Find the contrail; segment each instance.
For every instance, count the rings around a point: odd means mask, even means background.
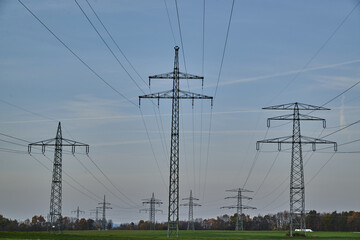
[[[326,65],[315,67],[304,69],[294,70],[285,72],[277,73],[266,75],[254,77],[246,78],[242,78],[237,80],[225,82],[220,83],[219,85],[229,85],[241,83],[246,82],[256,81],[275,77],[291,75],[296,74],[300,72],[307,72],[319,70],[324,69],[334,68],[337,67],[351,64],[358,63],[360,62],[360,58],[356,60],[348,61],[334,64]],[[215,87],[215,85],[211,85],[207,87]]]

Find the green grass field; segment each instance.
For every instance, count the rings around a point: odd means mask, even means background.
[[[66,231],[62,233],[32,232],[27,233],[19,232],[0,232],[0,239],[15,239],[19,240],[28,239],[40,239],[69,240],[94,240],[137,239],[167,239],[167,231]],[[189,240],[196,239],[225,240],[246,239],[289,239],[284,231],[246,231],[242,232],[228,231],[180,231],[180,235],[179,239]],[[342,232],[314,232],[312,233],[308,233],[306,238],[311,239],[360,239],[360,233]],[[304,239],[304,237],[294,237],[290,239]]]

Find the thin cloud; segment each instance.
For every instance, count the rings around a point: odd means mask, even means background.
[[[238,79],[238,80],[223,82],[220,83],[219,86],[229,85],[247,82],[257,81],[270,78],[277,77],[292,75],[302,72],[307,72],[319,70],[324,69],[334,68],[346,65],[358,63],[360,62],[360,58],[356,60],[348,61],[340,63],[332,64],[309,68],[302,70],[295,70],[279,73],[272,74],[259,76],[255,77],[245,78]],[[207,87],[215,87],[215,85],[211,85]]]

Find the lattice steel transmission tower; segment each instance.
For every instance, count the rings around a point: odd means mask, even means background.
[[[160,99],[172,99],[172,110],[171,133],[170,162],[169,191],[168,223],[168,237],[174,236],[178,237],[179,227],[179,99],[192,99],[194,104],[194,99],[211,99],[211,106],[212,104],[213,97],[186,91],[180,90],[179,81],[181,79],[200,79],[203,81],[203,77],[181,72],[179,70],[179,64],[178,53],[179,47],[175,45],[175,53],[174,68],[172,72],[168,73],[151,76],[149,76],[149,85],[151,79],[173,79],[173,87],[171,90],[139,96],[139,106],[141,98],[153,98],[158,99],[158,105]]]
[[[99,213],[99,209],[103,207],[97,207],[94,209],[88,211],[90,211],[90,215],[93,214],[95,214],[95,222],[97,223],[99,219],[98,217]]]
[[[190,194],[189,198],[184,198],[181,200],[189,200],[189,202],[187,203],[181,204],[181,206],[189,206],[188,221],[187,231],[188,230],[195,230],[194,224],[193,211],[193,207],[196,206],[201,206],[200,204],[196,203],[194,203],[194,200],[200,200],[198,199],[193,197],[192,194],[192,190],[190,190]]]
[[[105,196],[104,194],[104,198],[103,202],[97,204],[101,205],[101,207],[100,207],[102,210],[102,215],[101,226],[103,230],[106,230],[106,209],[112,209],[112,208],[108,206],[112,204],[107,202],[106,203]]]
[[[337,151],[337,143],[321,139],[303,136],[301,135],[300,128],[300,122],[305,120],[310,121],[322,121],[324,129],[326,126],[326,120],[324,119],[308,115],[300,114],[300,110],[307,110],[311,111],[320,110],[331,110],[327,108],[294,102],[294,103],[272,106],[263,108],[269,110],[290,110],[294,113],[276,117],[268,118],[267,125],[269,128],[271,120],[284,120],[293,122],[293,127],[292,136],[282,137],[257,141],[256,145],[256,149],[259,150],[259,143],[278,143],[278,150],[281,151],[281,144],[283,143],[292,144],[291,164],[290,185],[290,236],[293,236],[293,232],[296,228],[302,231],[306,229],[305,219],[306,215],[305,210],[305,195],[304,176],[302,152],[302,144],[311,144],[314,152],[316,149],[316,144],[334,144],[334,150]]]
[[[245,196],[244,195],[243,197],[242,192],[254,192],[252,191],[241,188],[236,188],[238,189],[225,190],[228,192],[237,192],[237,195],[235,196],[226,197],[225,199],[237,199],[237,204],[235,205],[220,207],[222,208],[226,208],[231,209],[236,208],[237,210],[236,224],[235,229],[236,231],[240,230],[242,231],[244,230],[243,225],[243,209],[255,209],[257,208],[245,205],[242,204],[242,199],[247,199],[249,200],[253,198]]]
[[[75,154],[75,147],[82,146],[86,147],[86,155],[89,151],[89,145],[71,140],[63,138],[61,128],[61,124],[59,121],[56,137],[52,139],[45,140],[29,144],[28,149],[29,154],[31,154],[31,146],[42,146],[42,153],[45,153],[46,146],[51,146],[55,147],[52,177],[51,191],[49,220],[51,225],[51,229],[54,230],[56,229],[61,230],[61,226],[62,202],[62,150],[64,146],[72,146],[72,154]]]
[[[143,205],[148,204],[149,204],[149,208],[147,209],[141,209],[140,212],[145,211],[145,212],[149,212],[150,230],[155,230],[155,222],[156,224],[155,217],[155,213],[158,212],[162,212],[162,210],[156,209],[156,205],[160,206],[160,205],[164,203],[161,200],[157,199],[155,199],[154,194],[155,193],[152,193],[152,197],[149,199],[143,199]]]
[[[79,207],[79,205],[76,210],[71,211],[71,213],[76,213],[77,218],[75,219],[79,220],[79,215],[81,214],[85,214],[85,211],[80,210]]]

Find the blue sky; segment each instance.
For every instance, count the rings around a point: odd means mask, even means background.
[[[256,140],[291,135],[291,124],[274,123],[268,130],[265,119],[285,113],[261,110],[266,106],[297,102],[321,106],[359,81],[360,51],[360,6],[355,7],[358,1],[310,1],[257,1],[239,0],[235,1],[222,71],[217,85],[232,1],[205,1],[204,59],[203,63],[203,1],[177,1],[182,37],[181,44],[175,2],[169,0],[143,1],[89,1],[136,71],[129,65],[108,36],[84,0],[78,2],[141,90],[134,83],[105,46],[74,1],[22,1],[25,5],[73,51],[115,89],[136,105],[129,102],[101,81],[57,40],[17,1],[4,1],[0,2],[0,109],[0,133],[33,142],[55,137],[57,122],[61,120],[64,137],[90,144],[90,156],[117,188],[116,190],[82,152],[76,158],[64,153],[62,169],[97,196],[88,197],[64,183],[63,188],[63,215],[69,215],[78,206],[90,217],[88,210],[93,209],[105,194],[113,206],[108,217],[119,223],[147,219],[147,214],[139,213],[142,198],[150,198],[152,192],[163,201],[164,214],[156,217],[160,221],[166,221],[171,105],[169,100],[160,101],[159,109],[146,99],[141,102],[142,116],[137,105],[139,95],[150,92],[147,86],[148,76],[172,71],[175,45],[180,45],[180,71],[185,72],[184,55],[187,73],[205,76],[204,89],[198,80],[183,81],[181,85],[182,89],[213,96],[217,88],[212,112],[209,101],[196,101],[193,109],[190,101],[181,101],[180,178],[180,198],[188,197],[190,190],[203,206],[196,209],[193,216],[205,218],[232,213],[219,207],[234,204],[226,199],[225,190],[243,186],[248,177],[245,188],[257,192],[249,195],[255,197],[249,204],[259,209],[246,212],[252,215],[271,213],[289,209],[289,193],[290,153],[286,147],[278,154],[274,145],[263,146],[257,159],[255,144]],[[326,139],[339,142],[339,151],[333,156],[332,149],[323,149],[311,154],[309,147],[304,146],[305,182],[311,181],[306,187],[306,208],[321,211],[359,210],[359,142],[341,145],[359,139],[360,133],[359,123],[354,125],[331,135]],[[47,215],[49,208],[51,173],[25,152],[28,143],[0,135],[0,213],[10,218],[23,219],[39,214]],[[326,105],[331,111],[315,112],[311,115],[326,118],[328,128],[323,130],[320,122],[304,122],[301,129],[304,136],[322,137],[359,120],[360,116],[360,89],[357,85]],[[50,170],[53,153],[50,148],[44,157],[36,148],[33,155]],[[171,81],[155,80],[151,84],[151,92],[163,91],[171,88]],[[86,191],[65,174],[64,179],[74,186]],[[107,186],[107,190],[89,174],[88,170]],[[180,218],[187,219],[187,209],[181,209]],[[88,167],[87,171],[78,160]],[[23,152],[9,152],[10,149]],[[211,127],[209,144],[210,119]]]

